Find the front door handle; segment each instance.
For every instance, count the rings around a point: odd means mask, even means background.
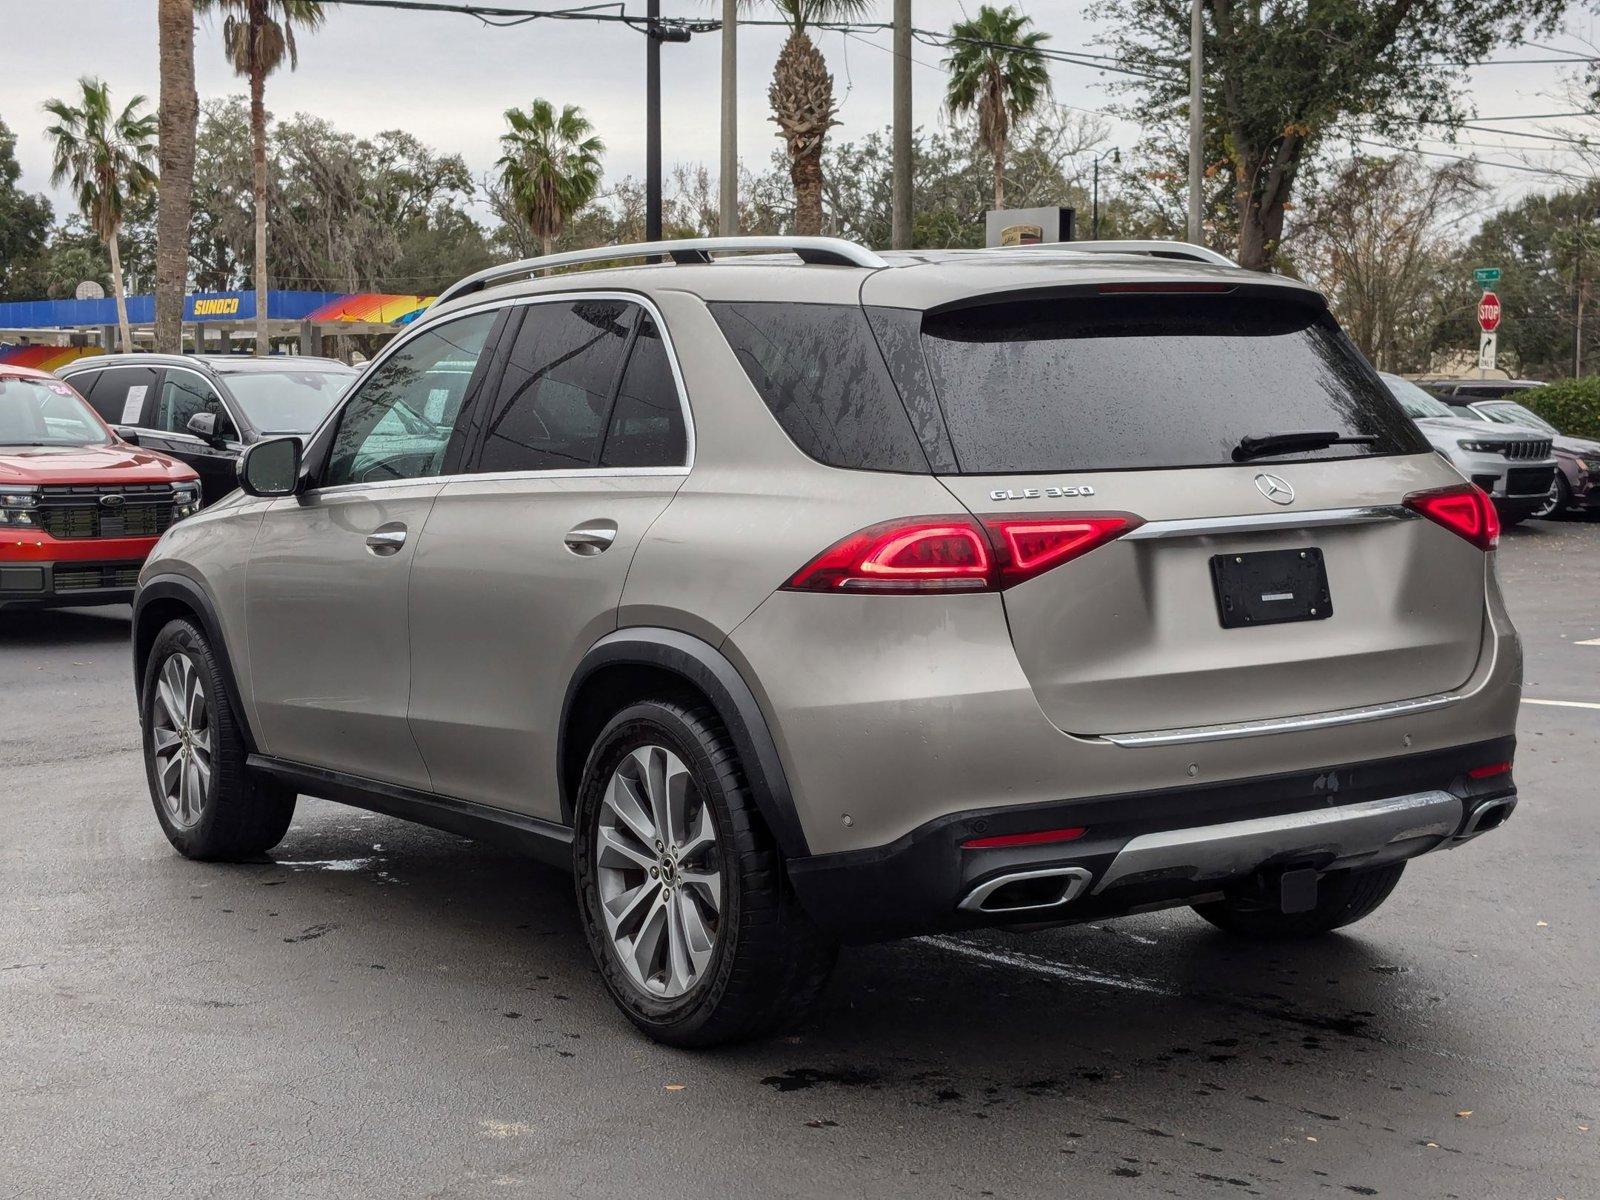
[[[402,548],[406,540],[407,532],[405,527],[399,524],[381,527],[365,537],[365,543],[370,552],[378,556],[392,556]]]
[[[579,556],[594,556],[600,554],[612,545],[617,535],[616,523],[608,520],[596,520],[583,523],[565,534],[564,543],[568,550]]]

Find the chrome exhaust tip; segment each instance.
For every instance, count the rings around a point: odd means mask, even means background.
[[[960,911],[993,915],[1027,912],[1058,908],[1069,903],[1086,891],[1091,880],[1091,873],[1083,867],[1052,867],[1002,873],[974,887],[957,905]]]
[[[1515,795],[1493,800],[1479,806],[1469,814],[1461,829],[1455,836],[1455,842],[1463,842],[1499,827],[1508,819],[1517,802]]]

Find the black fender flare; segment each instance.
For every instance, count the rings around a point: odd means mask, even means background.
[[[143,716],[143,676],[147,649],[159,632],[153,625],[155,618],[149,611],[158,601],[175,601],[183,605],[200,625],[222,674],[227,697],[249,750],[255,752],[258,746],[246,714],[214,601],[202,585],[185,575],[169,573],[154,576],[142,581],[133,602],[131,649],[133,664],[135,694],[141,721]]]
[[[564,817],[571,824],[578,779],[568,777],[566,746],[573,703],[590,677],[604,668],[630,664],[663,669],[679,676],[706,695],[727,729],[742,762],[757,807],[787,860],[809,856],[809,847],[794,804],[792,793],[766,718],[754,694],[735,665],[714,646],[688,633],[663,627],[629,627],[604,636],[587,652],[570,679],[562,705],[557,744],[557,777]]]

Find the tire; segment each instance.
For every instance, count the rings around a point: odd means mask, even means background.
[[[581,920],[599,971],[614,1001],[639,1029],[656,1041],[680,1047],[706,1047],[764,1036],[799,1020],[813,1006],[831,974],[838,947],[810,921],[792,892],[777,847],[757,812],[740,762],[721,722],[710,708],[649,699],[632,705],[612,717],[592,745],[582,776],[575,810],[574,873]],[[675,835],[657,839],[656,795],[683,797],[665,819]]]
[[[246,766],[247,748],[216,658],[202,631],[188,619],[169,622],[157,635],[145,668],[141,707],[141,733],[148,785],[158,820],[171,845],[187,858],[209,861],[251,859],[276,845],[286,833],[295,811],[296,795],[276,782],[252,776]]]
[[[1558,470],[1553,481],[1550,495],[1545,505],[1532,515],[1538,519],[1557,519],[1565,514],[1572,502],[1571,489],[1563,474]]]
[[[1369,869],[1331,873],[1319,879],[1317,904],[1311,911],[1287,914],[1242,896],[1230,896],[1220,901],[1191,906],[1198,915],[1225,932],[1254,940],[1280,940],[1314,937],[1353,923],[1369,915],[1386,900],[1401,878],[1405,864],[1401,862]]]

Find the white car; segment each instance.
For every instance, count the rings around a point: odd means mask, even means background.
[[[1470,480],[1491,495],[1504,523],[1510,526],[1549,508],[1555,483],[1557,462],[1553,454],[1552,439],[1534,430],[1498,425],[1461,413],[1413,383],[1395,375],[1380,372],[1380,376],[1435,449]]]

